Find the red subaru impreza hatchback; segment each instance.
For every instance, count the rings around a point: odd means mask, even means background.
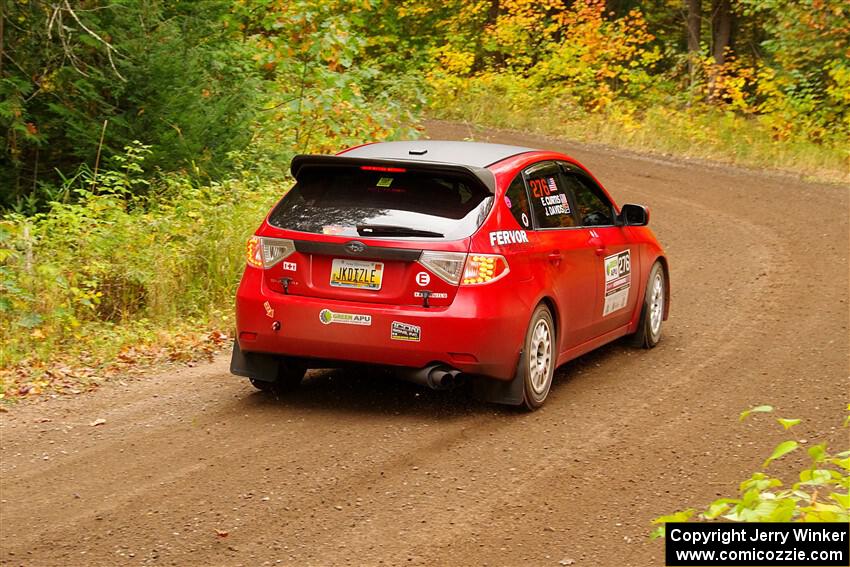
[[[504,145],[448,141],[414,141],[367,144],[332,155],[298,155],[290,166],[297,183],[272,210],[247,245],[247,265],[237,293],[237,332],[230,372],[248,377],[259,390],[282,390],[299,385],[307,368],[361,363],[395,367],[403,377],[436,389],[450,386],[462,375],[471,377],[475,391],[486,400],[537,408],[546,401],[556,366],[624,335],[632,335],[636,344],[650,348],[658,343],[669,306],[669,273],[664,252],[647,226],[649,211],[641,205],[628,204],[618,207],[597,180],[574,159],[559,153]]]

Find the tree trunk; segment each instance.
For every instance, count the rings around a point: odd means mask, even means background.
[[[685,0],[687,13],[687,37],[688,59],[688,69],[692,87],[695,80],[695,74],[697,67],[696,63],[699,56],[701,36],[702,4],[701,0]]]
[[[476,34],[475,55],[472,68],[473,72],[481,71],[485,66],[486,62],[483,47],[483,31],[480,33]],[[490,0],[485,21],[482,28],[486,29],[496,24],[500,11],[500,0]],[[500,51],[495,54],[496,64],[500,66],[504,65],[504,59]]]
[[[720,67],[726,62],[726,57],[727,49],[731,44],[733,21],[733,17],[730,0],[713,0],[712,5],[712,47],[711,52],[715,64],[711,71],[711,75],[709,79],[709,99],[714,100],[717,96],[718,79],[720,71]]]
[[[3,75],[3,67],[5,55],[4,48],[4,39],[5,7],[5,0],[0,0],[0,79]]]
[[[725,64],[726,54],[726,49],[730,46],[732,31],[732,16],[730,0],[714,0],[712,12],[712,53],[715,63],[719,65]]]

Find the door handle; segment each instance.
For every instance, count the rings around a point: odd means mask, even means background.
[[[559,264],[562,258],[561,252],[558,250],[553,250],[555,251],[551,251],[548,255],[548,260],[552,263],[556,265]]]
[[[603,256],[608,254],[608,249],[603,242],[602,239],[596,236],[594,236],[589,239],[588,244],[591,246],[595,247],[595,252],[597,256]]]

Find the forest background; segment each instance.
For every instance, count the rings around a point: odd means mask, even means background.
[[[165,360],[192,361],[225,345],[232,325],[232,296],[244,263],[244,241],[288,186],[288,161],[297,152],[331,152],[366,141],[416,137],[422,117],[446,118],[652,152],[712,159],[752,167],[768,167],[844,184],[850,179],[850,6],[844,0],[437,0],[75,0],[0,0],[0,128],[4,133],[0,175],[0,399],[93,388],[104,375]]]

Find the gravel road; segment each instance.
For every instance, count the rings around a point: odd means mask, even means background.
[[[751,405],[769,403],[779,408],[778,416],[805,420],[791,432],[811,443],[826,440],[834,447],[847,446],[847,431],[840,427],[848,397],[848,187],[804,182],[791,177],[578,145],[553,139],[431,121],[425,126],[428,137],[485,140],[563,150],[587,164],[619,201],[649,204],[652,226],[669,254],[673,291],[671,316],[658,349],[641,352],[619,341],[560,368],[546,407],[534,414],[478,403],[466,391],[434,392],[366,372],[312,371],[302,391],[280,400],[254,391],[247,381],[228,375],[226,355],[207,365],[109,382],[93,394],[25,403],[0,416],[0,565],[500,565],[663,566],[663,542],[647,540],[652,517],[732,494],[785,435],[769,415],[738,423],[737,413]],[[804,455],[799,451],[776,464],[776,473],[788,474]]]

